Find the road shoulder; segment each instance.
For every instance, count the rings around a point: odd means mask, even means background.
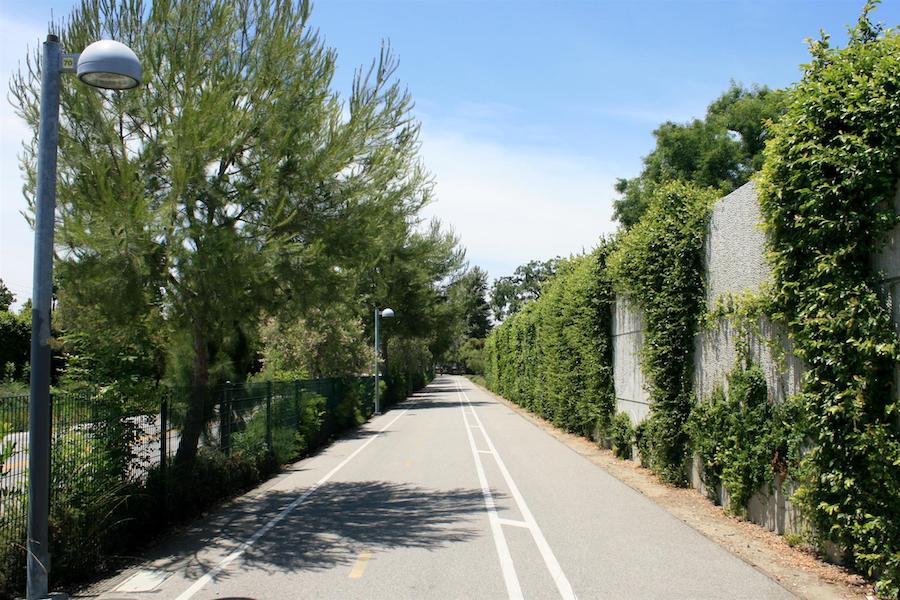
[[[811,600],[866,599],[868,587],[863,579],[838,566],[825,563],[803,551],[789,546],[782,537],[757,525],[725,514],[721,507],[715,505],[694,489],[677,488],[663,484],[648,470],[631,461],[620,460],[610,452],[588,439],[562,431],[543,419],[470,380],[479,389],[546,432],[626,485],[647,497],[675,517],[742,560],[762,572],[799,597]]]

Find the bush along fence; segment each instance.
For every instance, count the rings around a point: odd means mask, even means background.
[[[830,48],[826,39],[812,43],[812,59],[801,82],[789,91],[788,111],[773,127],[763,170],[757,177],[758,200],[768,253],[769,284],[716,308],[707,306],[704,254],[710,211],[717,194],[682,183],[660,184],[642,221],[590,255],[571,259],[533,302],[494,329],[485,344],[485,375],[489,388],[571,431],[590,433],[626,458],[636,445],[640,460],[667,482],[686,486],[693,459],[699,459],[702,480],[711,495],[727,492],[731,512],[746,515],[751,498],[759,491],[786,482],[805,525],[807,540],[820,547],[838,547],[848,564],[874,580],[879,596],[896,597],[900,589],[900,408],[896,381],[900,347],[890,309],[900,290],[878,272],[877,258],[900,231],[895,201],[900,175],[900,105],[894,100],[900,85],[900,33],[875,27],[868,19],[871,2],[843,50]],[[625,296],[645,317],[639,361],[650,403],[649,417],[638,423],[616,409],[617,358],[610,351],[610,315],[616,293]],[[694,352],[705,320],[732,327],[735,363],[716,389],[697,401]],[[796,391],[781,400],[771,384],[747,347],[761,341],[773,355],[788,352],[802,363]],[[772,323],[777,334],[760,335],[761,322]]]
[[[81,393],[52,394],[51,504],[51,580],[57,585],[83,578],[111,566],[112,559],[159,532],[165,524],[190,518],[216,501],[250,488],[277,471],[281,465],[318,449],[336,435],[365,421],[373,412],[373,377],[355,377],[311,380],[228,384],[205,389],[197,453],[188,464],[178,459],[179,445],[187,426],[189,398],[197,398],[196,390],[170,388],[136,394],[110,389]],[[14,596],[24,590],[28,471],[28,396],[0,398],[0,599]],[[399,375],[381,383],[386,406],[400,400],[429,381],[429,373]]]

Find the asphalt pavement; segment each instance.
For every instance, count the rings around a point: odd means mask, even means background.
[[[102,599],[178,599],[359,598],[398,599],[556,598],[777,599],[794,597],[774,581],[715,544],[461,377],[441,376],[422,391],[315,456],[298,463],[262,487],[219,510],[149,552],[143,564],[106,581]]]

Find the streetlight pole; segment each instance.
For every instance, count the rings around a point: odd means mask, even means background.
[[[48,529],[50,475],[50,369],[51,353],[49,345],[56,188],[57,157],[62,54],[58,37],[50,34],[43,45],[36,202],[31,333],[29,423],[29,472],[27,556],[27,596],[29,600],[47,597],[49,564]]]
[[[64,55],[57,35],[49,34],[43,44],[41,68],[41,91],[38,140],[31,334],[28,465],[27,575],[26,596],[28,600],[35,600],[48,597],[50,562],[48,531],[50,480],[50,434],[51,422],[50,385],[51,371],[50,328],[58,144],[61,73],[77,73],[80,80],[89,85],[105,89],[129,89],[139,85],[142,77],[141,66],[133,52],[123,44],[110,40],[102,40],[89,45],[81,55]]]
[[[389,318],[394,317],[394,311],[389,308],[381,310],[376,307],[374,313],[374,348],[375,352],[374,401],[374,415],[381,415],[379,401],[380,391],[379,387],[380,339],[380,317]]]

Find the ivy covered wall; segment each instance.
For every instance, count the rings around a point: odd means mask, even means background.
[[[490,388],[572,431],[596,434],[620,456],[629,457],[637,445],[640,459],[664,480],[675,484],[700,483],[733,513],[752,517],[754,504],[766,514],[771,498],[783,508],[774,512],[775,530],[783,530],[789,503],[798,507],[813,543],[832,542],[844,551],[847,563],[877,581],[879,595],[892,598],[900,593],[900,407],[897,382],[900,261],[900,220],[897,215],[900,150],[900,33],[882,30],[869,20],[870,3],[850,34],[847,48],[831,48],[826,37],[811,44],[812,62],[804,68],[803,80],[788,91],[786,115],[771,125],[764,166],[756,181],[716,205],[714,193],[679,181],[658,187],[642,220],[591,255],[572,260],[539,298],[493,331],[484,347]],[[632,388],[642,379],[649,401],[649,416],[637,423],[640,411],[624,404],[641,396]],[[639,347],[637,358],[613,353]],[[622,331],[626,323],[642,324],[641,331]],[[641,374],[621,367],[631,363]]]

